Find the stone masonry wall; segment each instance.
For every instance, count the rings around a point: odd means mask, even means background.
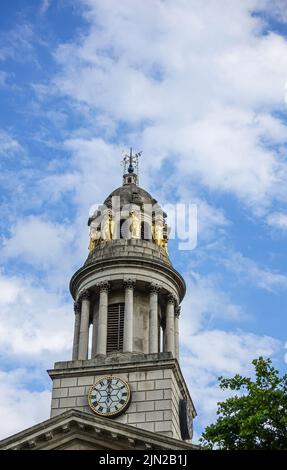
[[[113,375],[117,375],[125,380],[130,384],[132,395],[130,406],[123,415],[113,419],[113,420],[153,432],[157,432],[174,438],[181,439],[179,424],[179,416],[178,412],[181,395],[178,384],[176,380],[172,369],[163,369],[161,370],[154,370],[127,372],[119,372],[113,371]],[[90,387],[94,384],[97,379],[106,374],[88,375],[82,375],[73,377],[53,378],[53,384],[51,418],[67,410],[72,408],[88,412],[93,413],[89,407],[87,398]]]

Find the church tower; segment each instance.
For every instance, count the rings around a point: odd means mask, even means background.
[[[133,155],[131,150],[123,159],[124,170],[122,186],[112,192],[88,220],[90,233],[89,254],[83,266],[71,278],[70,289],[74,302],[75,321],[72,357],[70,361],[56,362],[53,369],[48,371],[53,383],[50,418],[0,441],[0,450],[164,450],[194,450],[200,448],[191,443],[194,419],[196,412],[179,365],[179,329],[180,305],[185,294],[185,281],[173,267],[168,254],[169,227],[166,222],[167,215],[156,200],[138,184],[138,159],[140,154]]]
[[[88,257],[84,264],[73,276],[70,283],[70,289],[74,302],[75,315],[73,349],[71,361],[56,363],[53,370],[48,371],[53,382],[51,418],[72,409],[111,419],[115,424],[120,423],[160,435],[190,442],[192,437],[192,421],[196,414],[195,409],[179,365],[179,329],[180,305],[185,294],[185,281],[174,268],[168,256],[168,239],[169,229],[166,222],[167,216],[153,197],[138,185],[138,155],[131,152],[123,158],[124,170],[122,186],[112,192],[89,219],[90,240]]]

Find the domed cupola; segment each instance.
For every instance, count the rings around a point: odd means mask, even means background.
[[[89,254],[86,264],[90,264],[103,257],[115,256],[115,254],[124,255],[128,252],[130,256],[139,256],[139,247],[143,248],[141,256],[150,258],[154,258],[166,264],[170,264],[168,253],[168,239],[169,229],[166,223],[166,214],[155,199],[145,190],[138,186],[138,175],[135,173],[134,164],[138,167],[138,159],[139,153],[133,156],[132,151],[124,159],[125,166],[122,186],[112,192],[89,219],[88,224],[90,228],[90,235]]]

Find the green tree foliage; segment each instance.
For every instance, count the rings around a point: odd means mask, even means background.
[[[218,418],[216,422],[208,426],[200,439],[203,446],[210,449],[243,450],[248,449],[267,449],[280,450],[287,449],[287,374],[280,378],[278,372],[272,365],[271,360],[260,357],[252,361],[255,369],[255,380],[237,375],[232,378],[219,378],[220,388],[238,392],[223,402],[218,403]]]

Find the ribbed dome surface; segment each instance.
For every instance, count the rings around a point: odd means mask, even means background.
[[[120,201],[121,207],[124,205],[133,203],[134,204],[154,204],[158,202],[146,191],[135,184],[131,184],[127,184],[120,187],[113,191],[106,199],[104,203],[106,206],[111,201],[112,197],[116,196],[120,197]]]

